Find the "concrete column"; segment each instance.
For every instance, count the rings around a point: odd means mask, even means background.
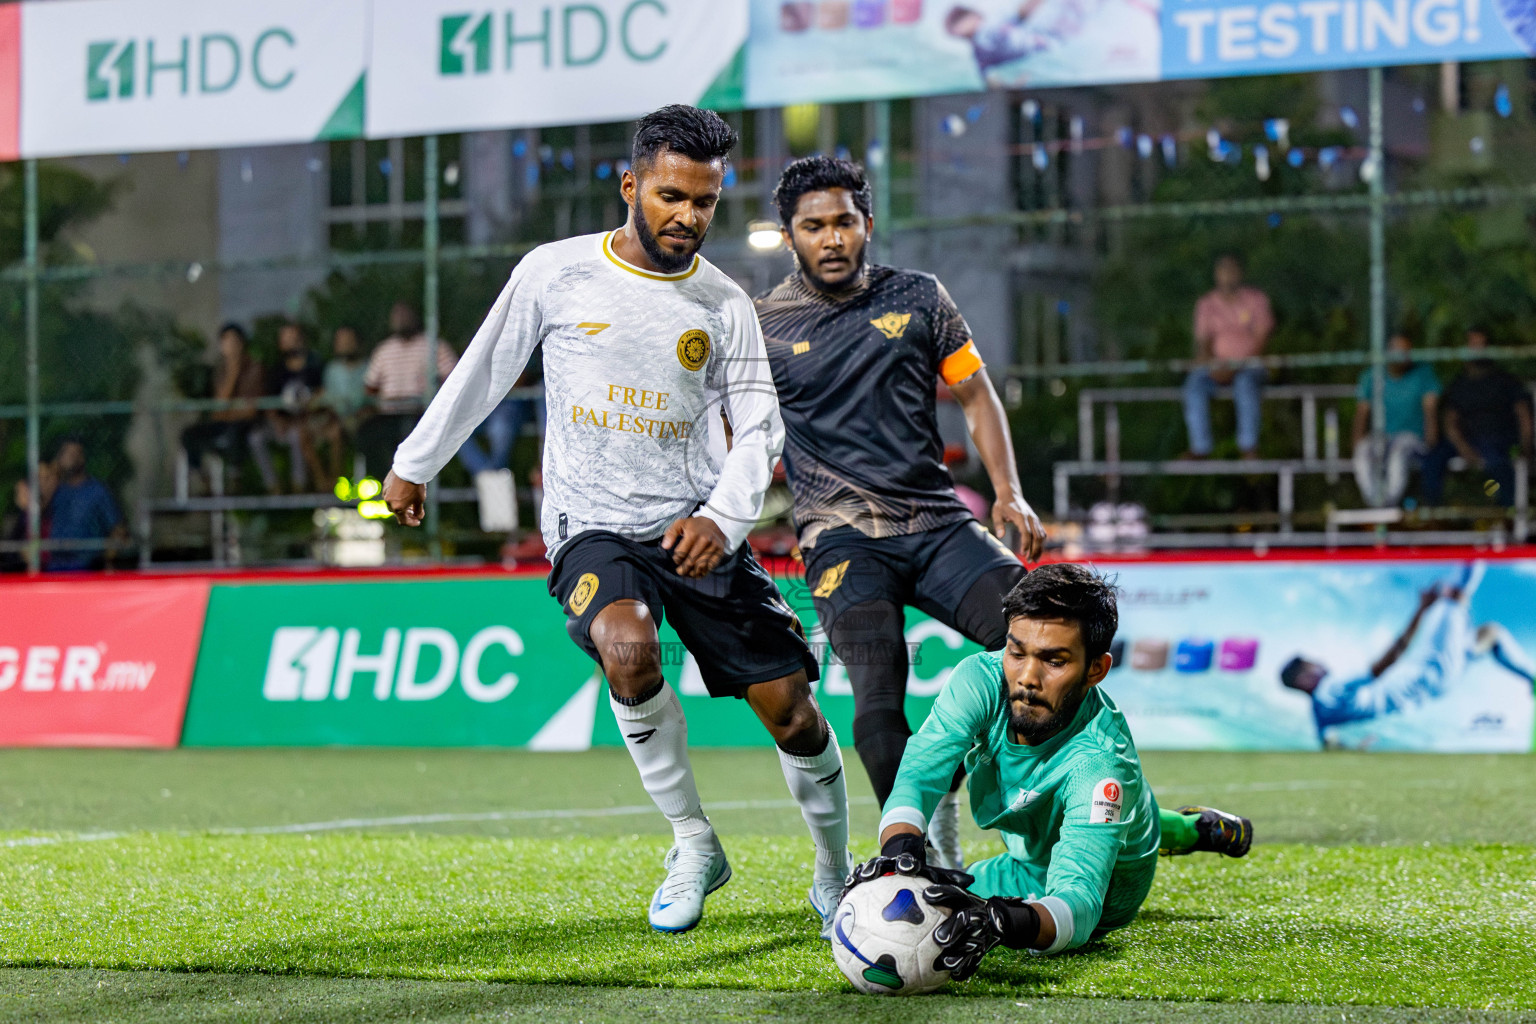
[[[512,132],[508,131],[469,132],[462,137],[461,150],[462,193],[466,206],[466,238],[470,245],[489,245],[506,240],[511,234],[518,218],[514,194],[521,182],[513,182]]]
[[[913,102],[917,136],[925,156],[920,214],[940,218],[1013,209],[1010,168],[1013,108],[1006,95],[994,93],[932,98]],[[1014,356],[1014,323],[1010,263],[1015,229],[1005,227],[970,227],[898,237],[894,263],[934,273],[942,280],[969,323],[980,353],[994,375],[999,377]]]
[[[220,260],[293,259],[318,261],[327,254],[329,189],[327,144],[316,144],[220,150],[218,180],[218,253]],[[298,314],[307,290],[323,282],[327,270],[319,261],[273,269],[237,269],[222,274],[219,283],[221,318],[249,324],[255,317],[272,314]]]

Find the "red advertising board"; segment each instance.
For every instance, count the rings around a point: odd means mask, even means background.
[[[6,4],[0,7],[0,162],[19,158],[21,27],[21,4]]]
[[[178,743],[210,591],[208,580],[85,580],[69,582],[31,582],[0,587],[0,745],[173,747]]]

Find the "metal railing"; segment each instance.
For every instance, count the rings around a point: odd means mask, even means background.
[[[1121,433],[1119,405],[1129,403],[1182,401],[1183,393],[1179,387],[1127,387],[1123,388],[1087,388],[1078,393],[1079,461],[1084,464],[1094,462],[1096,425],[1095,407],[1104,407],[1105,462],[1112,465],[1121,462]],[[1299,401],[1301,405],[1302,439],[1302,460],[1309,463],[1318,460],[1318,400],[1354,398],[1358,390],[1350,385],[1303,384],[1264,386],[1262,393],[1263,401]],[[1338,459],[1338,426],[1336,410],[1329,408],[1325,414],[1324,437],[1331,441],[1326,459]],[[1215,398],[1229,398],[1233,395],[1231,387],[1221,387],[1215,390]]]

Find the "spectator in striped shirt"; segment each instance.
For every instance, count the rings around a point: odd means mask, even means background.
[[[358,447],[363,454],[370,472],[380,472],[391,464],[395,449],[414,426],[424,406],[429,346],[435,346],[436,380],[443,381],[456,364],[458,358],[449,345],[426,337],[416,308],[400,300],[390,310],[391,336],[382,341],[371,355],[364,377],[364,387],[376,406],[376,412],[360,426],[358,434]]]

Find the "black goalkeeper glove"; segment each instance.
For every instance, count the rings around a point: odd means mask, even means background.
[[[928,864],[926,856],[926,843],[923,836],[911,833],[900,833],[884,843],[880,855],[856,866],[846,879],[840,900],[855,886],[886,875],[895,874],[924,879],[939,885],[964,888],[974,883],[974,877],[963,871],[952,870]]]
[[[985,954],[999,944],[1014,948],[1029,948],[1038,936],[1040,925],[1038,913],[1022,899],[998,897],[983,899],[957,886],[937,884],[926,888],[922,894],[926,902],[951,909],[951,915],[934,929],[933,936],[941,951],[934,964],[935,969],[949,971],[953,980],[964,981],[974,974]]]

